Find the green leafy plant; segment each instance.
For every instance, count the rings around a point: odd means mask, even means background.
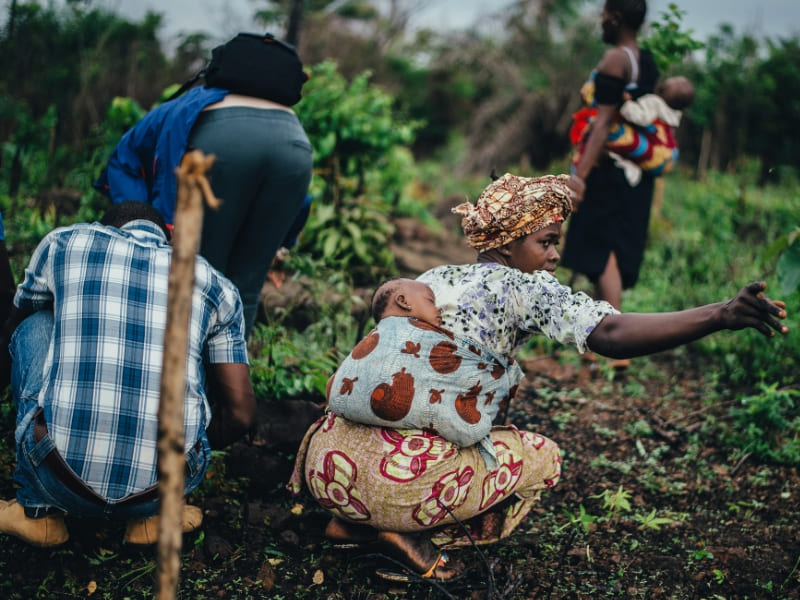
[[[622,512],[630,512],[632,508],[630,502],[631,494],[622,487],[624,486],[620,486],[617,490],[613,491],[609,489],[604,490],[601,493],[590,497],[601,499],[603,503],[603,507],[607,512],[605,519],[609,521],[614,522],[618,520]]]
[[[301,249],[340,269],[348,270],[357,282],[370,281],[394,273],[394,258],[389,249],[389,241],[394,229],[389,219],[394,207],[404,195],[413,167],[413,159],[406,147],[414,140],[414,132],[421,124],[403,118],[396,110],[394,97],[370,82],[371,72],[364,72],[347,81],[339,72],[336,63],[329,61],[313,66],[311,79],[304,89],[304,98],[296,108],[314,148],[315,173],[311,191],[316,200],[301,242]]]
[[[714,555],[709,551],[703,548],[696,550],[692,553],[691,557],[693,561],[710,560],[714,560]]]
[[[365,282],[374,281],[394,273],[394,256],[389,247],[389,240],[395,229],[388,217],[387,208],[374,198],[364,196],[344,207],[338,207],[333,204],[323,204],[316,207],[304,230],[300,250],[311,254],[319,258],[326,264],[351,273],[357,281]]]
[[[578,514],[574,514],[565,509],[563,512],[568,516],[568,524],[561,527],[561,530],[568,525],[574,525],[587,534],[591,531],[593,525],[601,518],[587,513],[583,504],[579,504]]]
[[[673,64],[680,62],[690,54],[696,50],[703,48],[704,44],[693,37],[694,30],[682,30],[681,26],[683,18],[687,11],[680,10],[676,4],[670,3],[665,11],[660,14],[661,20],[651,23],[648,36],[642,42],[642,47],[651,51],[660,71],[665,71]]]
[[[106,117],[106,126],[109,137],[115,144],[121,134],[134,125],[147,113],[137,101],[129,97],[118,97],[114,98],[109,106]]]
[[[800,290],[800,227],[796,227],[793,231],[777,239],[769,248],[766,255],[766,260],[773,260],[778,255],[776,268],[781,294],[788,295]]]
[[[88,559],[89,563],[95,566],[99,566],[107,562],[115,560],[119,556],[116,552],[100,547],[102,548],[98,548],[93,557]]]
[[[316,400],[324,400],[327,381],[337,367],[344,353],[349,352],[366,325],[366,306],[362,297],[355,293],[350,275],[346,270],[332,269],[324,261],[299,252],[291,252],[283,267],[290,276],[286,284],[294,287],[283,306],[265,307],[264,319],[257,323],[249,343],[251,363],[251,376],[257,396],[263,399],[281,399],[301,396]]]
[[[656,516],[656,510],[654,509],[646,515],[634,514],[633,518],[640,523],[639,529],[644,530],[650,529],[651,530],[660,530],[661,526],[670,525],[675,522],[675,520],[667,517],[660,517]]]
[[[787,235],[787,223],[796,224],[800,201],[796,186],[786,185],[758,188],[753,184],[744,185],[734,177],[715,174],[702,183],[674,173],[666,187],[663,211],[667,227],[653,233],[641,272],[640,284],[626,295],[626,311],[679,310],[731,297],[746,283],[756,280],[765,280],[769,297],[785,299],[789,304],[788,317],[785,322],[790,331],[796,329],[797,316],[791,308],[796,297],[782,297],[776,263],[779,247],[771,255],[768,250],[775,241]],[[795,371],[800,355],[800,337],[793,335],[778,335],[768,341],[759,331],[747,330],[712,335],[674,352],[690,354],[697,361],[701,353],[714,362],[710,370],[721,384],[732,381],[744,386],[756,386],[760,380],[780,382],[780,386],[789,386],[796,382]],[[743,244],[753,250],[742,253]]]
[[[135,566],[128,571],[120,575],[118,585],[121,590],[131,589],[137,581],[150,575],[157,570],[158,564],[156,560],[144,560],[140,566]]]
[[[263,353],[251,359],[251,378],[257,397],[267,399],[282,399],[302,396],[318,398],[324,398],[327,380],[335,370],[338,362],[335,355],[328,353],[316,354],[320,347],[315,343],[309,345],[307,340],[292,335],[279,325],[266,325],[258,323],[254,332],[255,342],[263,348]]]
[[[732,425],[726,436],[729,441],[741,448],[742,454],[751,453],[759,457],[786,464],[800,464],[800,412],[797,407],[800,397],[800,390],[789,388],[779,388],[776,383],[769,384],[761,383],[759,393],[741,398],[740,403],[729,410],[733,421]]]

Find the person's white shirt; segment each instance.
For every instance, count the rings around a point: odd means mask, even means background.
[[[682,111],[671,108],[661,97],[656,94],[646,94],[635,100],[629,100],[623,103],[620,109],[620,113],[623,118],[630,123],[640,126],[648,126],[658,119],[664,122],[671,127],[678,127],[682,116]]]

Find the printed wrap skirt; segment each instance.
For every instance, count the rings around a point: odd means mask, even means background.
[[[490,543],[507,536],[525,517],[538,500],[542,491],[556,485],[561,473],[561,460],[558,446],[546,437],[509,426],[492,428],[491,435],[497,459],[496,468],[488,467],[476,446],[461,448],[439,436],[422,430],[402,430],[357,424],[330,412],[308,430],[299,451],[289,488],[295,494],[301,493],[303,481],[316,501],[335,516],[346,521],[368,525],[383,531],[408,532],[434,530],[433,541],[442,546],[458,546],[470,543],[459,520],[478,543]]]

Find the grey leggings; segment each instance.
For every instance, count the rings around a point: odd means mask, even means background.
[[[255,320],[261,290],[269,267],[300,209],[308,190],[312,166],[312,149],[307,136],[296,116],[288,111],[241,107],[228,107],[202,112],[193,129],[189,141],[190,147],[215,155],[216,159],[210,173],[210,182],[215,195],[222,200],[222,206],[216,211],[208,210],[205,214],[200,253],[238,287],[244,305],[246,336],[250,334]]]

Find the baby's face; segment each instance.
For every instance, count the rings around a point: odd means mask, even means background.
[[[413,280],[406,283],[398,290],[398,294],[403,294],[411,308],[412,316],[423,321],[439,326],[442,324],[441,311],[436,306],[436,300],[432,289],[426,284]]]

